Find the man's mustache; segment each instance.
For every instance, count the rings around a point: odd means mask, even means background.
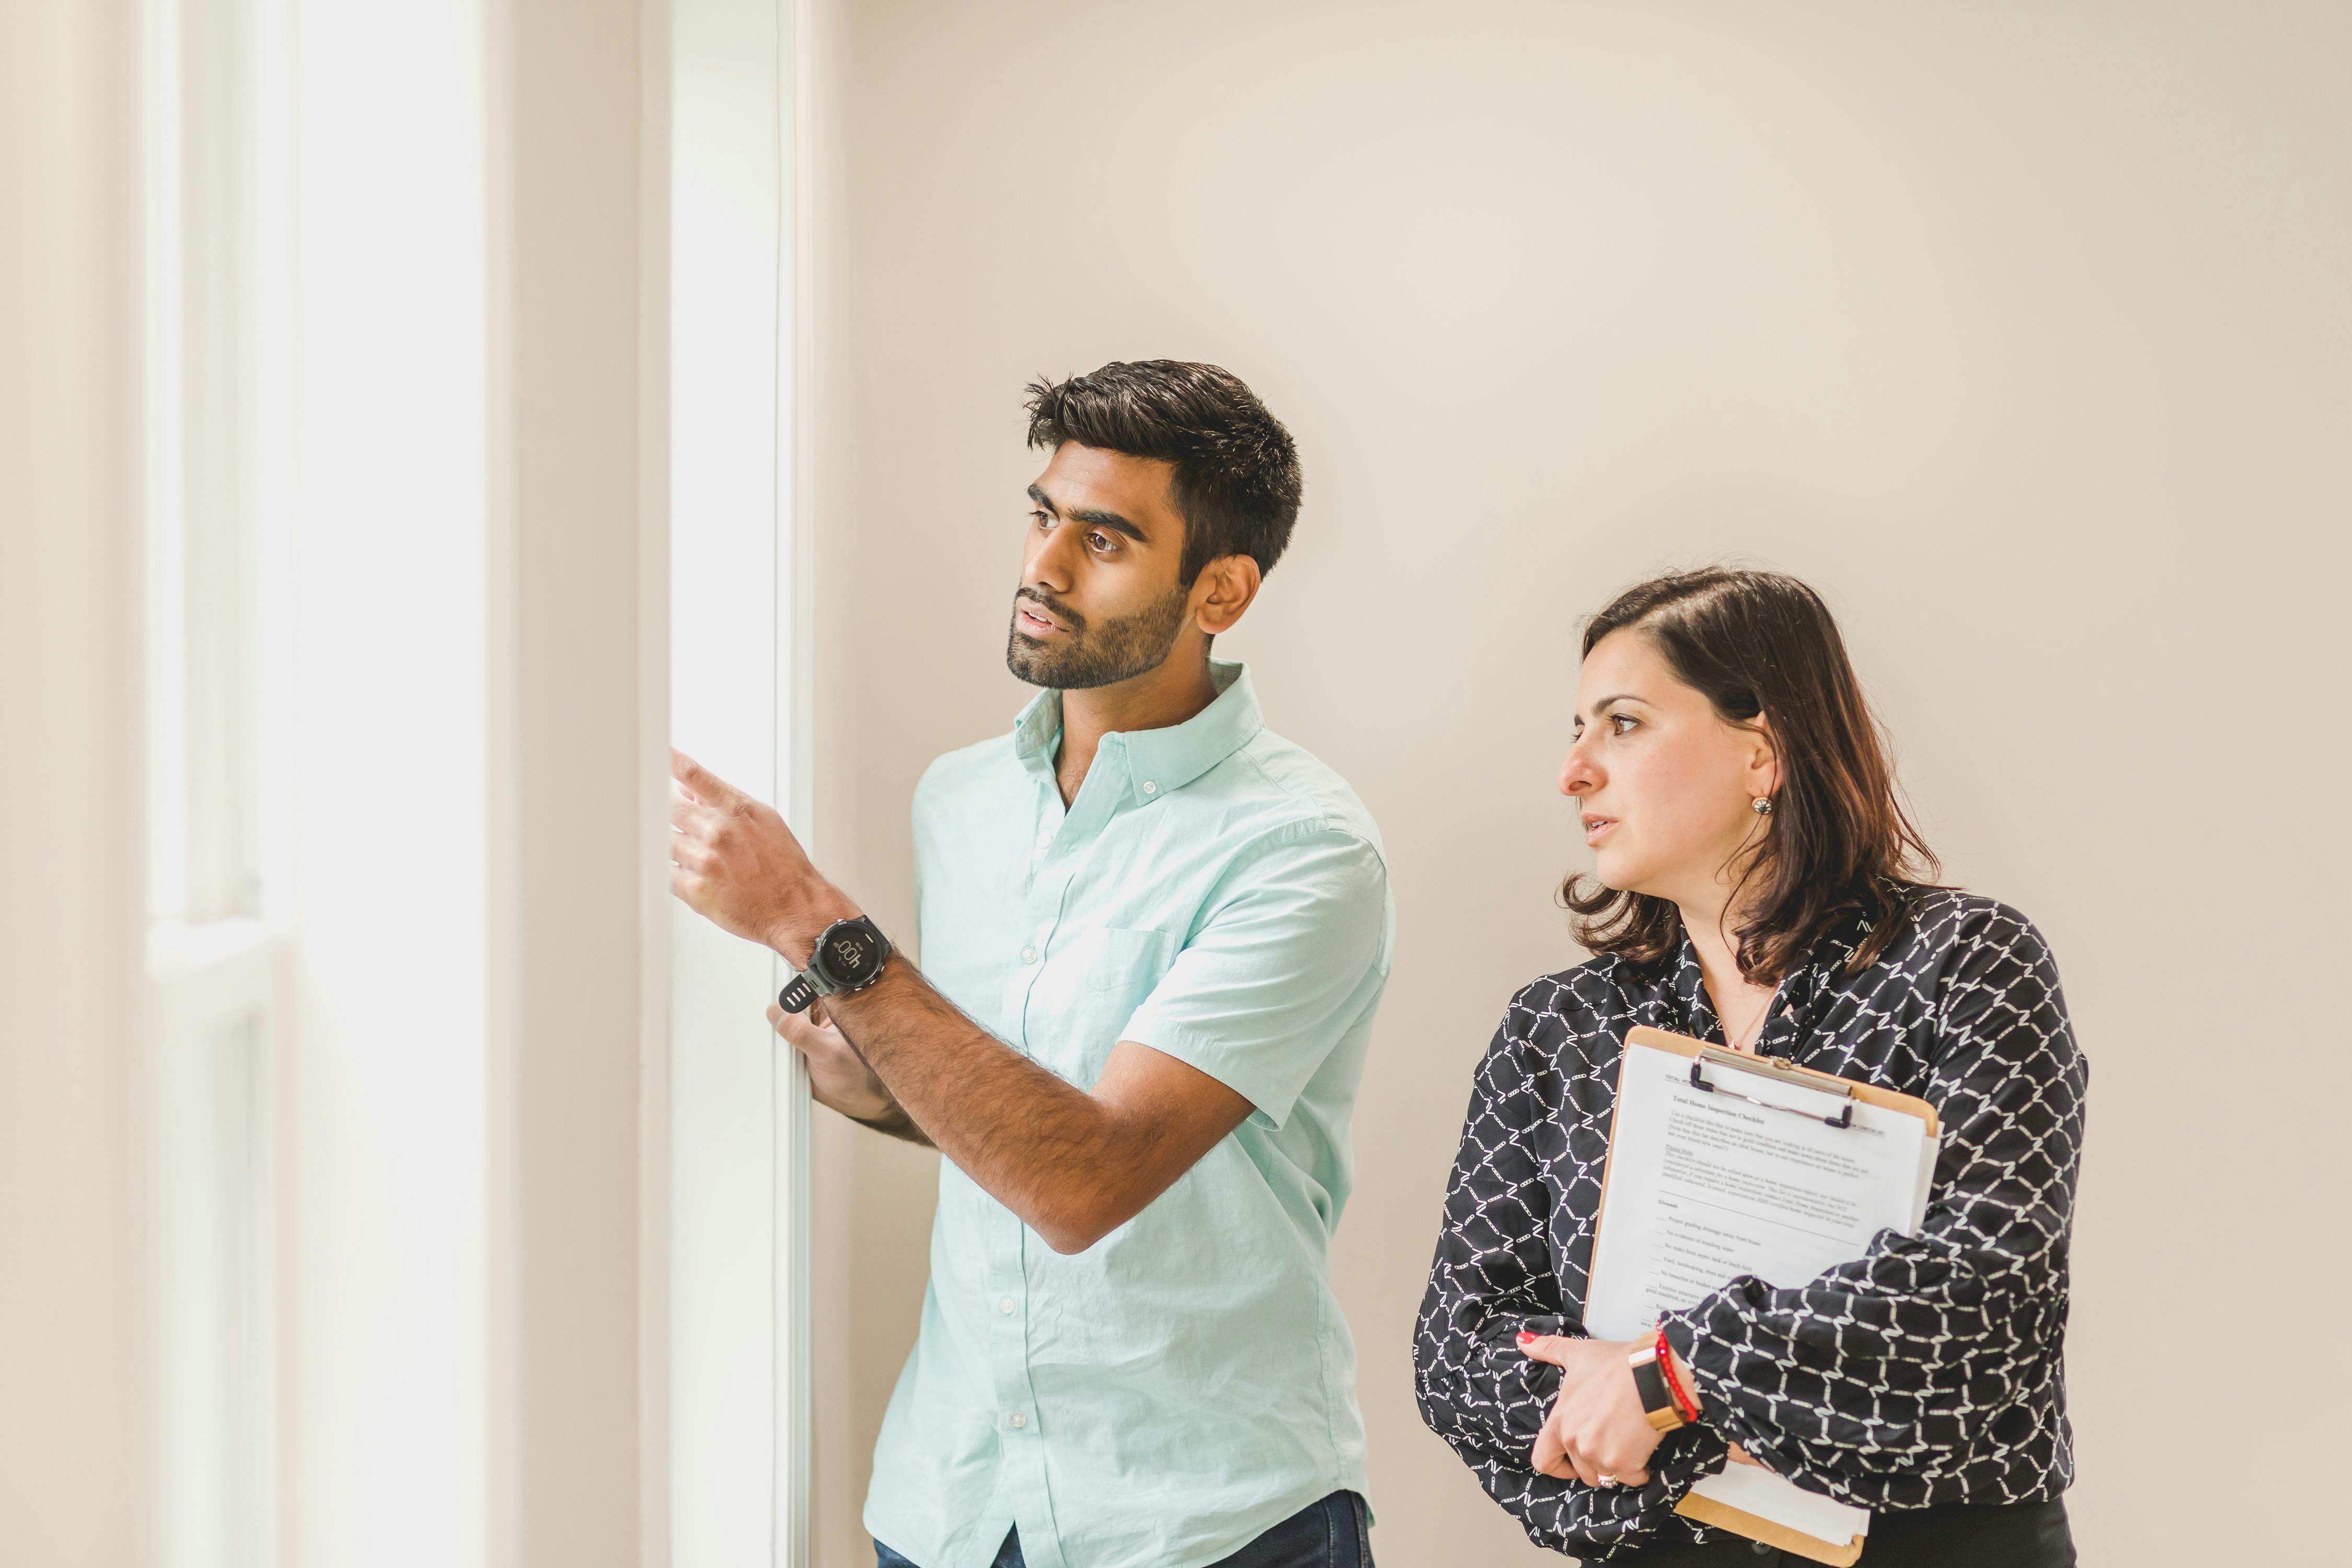
[[[1024,587],[1016,591],[1016,603],[1024,599],[1036,603],[1053,615],[1072,633],[1083,632],[1087,624],[1085,617],[1056,600],[1036,590]]]

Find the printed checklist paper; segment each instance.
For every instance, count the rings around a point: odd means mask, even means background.
[[[1938,1142],[1932,1111],[1917,1101],[1882,1092],[1862,1099],[1843,1082],[1642,1027],[1627,1040],[1583,1323],[1590,1335],[1612,1341],[1647,1335],[1664,1311],[1689,1307],[1738,1276],[1755,1276],[1776,1289],[1800,1287],[1832,1266],[1861,1258],[1882,1229],[1916,1232],[1924,1217]],[[1750,1466],[1699,1481],[1695,1494],[1826,1546],[1818,1561],[1852,1561],[1868,1527],[1868,1512],[1807,1491]],[[1685,1505],[1684,1511],[1710,1523],[1707,1509]]]

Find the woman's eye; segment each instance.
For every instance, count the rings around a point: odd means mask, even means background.
[[[1638,721],[1629,715],[1619,714],[1612,716],[1610,721],[1613,733],[1621,736],[1630,732],[1631,729],[1638,726]]]

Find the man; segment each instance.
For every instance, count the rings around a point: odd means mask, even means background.
[[[1370,1563],[1353,1344],[1328,1283],[1328,1246],[1352,1183],[1348,1123],[1392,945],[1392,915],[1377,829],[1349,788],[1311,756],[1266,732],[1245,671],[1210,658],[1212,638],[1238,624],[1288,540],[1301,489],[1291,437],[1240,381],[1214,365],[1129,363],[1030,390],[1030,444],[1052,455],[1028,493],[1024,557],[1006,657],[1014,674],[1043,689],[1005,736],[940,758],[918,786],[914,819],[921,973],[811,865],[780,816],[679,756],[673,855],[678,896],[732,932],[771,945],[801,974],[769,1016],[807,1062],[821,1102],[878,1131],[936,1146],[944,1156],[921,1331],[885,1418],[866,1516],[884,1568],[1181,1568]]]

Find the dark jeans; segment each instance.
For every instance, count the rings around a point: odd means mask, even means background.
[[[1344,1490],[1333,1493],[1278,1524],[1217,1564],[1213,1568],[1373,1568],[1368,1539],[1368,1516],[1362,1498]],[[1025,1568],[1016,1534],[1009,1534],[996,1559],[994,1568]],[[919,1568],[907,1558],[877,1541],[877,1568]]]
[[[1958,1506],[1874,1513],[1857,1568],[2074,1568],[2076,1559],[2062,1500],[2043,1503],[1999,1506]],[[1804,1568],[1807,1559],[1735,1539],[1708,1545],[1664,1545],[1614,1558],[1610,1568]]]

